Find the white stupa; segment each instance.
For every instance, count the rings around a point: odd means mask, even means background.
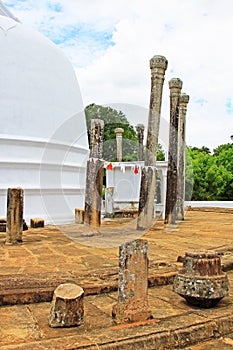
[[[72,222],[74,218],[74,207],[82,208],[84,204],[86,161],[88,157],[88,144],[85,119],[80,91],[73,68],[61,50],[54,44],[38,32],[28,28],[19,22],[0,1],[0,116],[1,123],[0,136],[0,217],[6,217],[6,193],[8,187],[22,187],[25,192],[25,199],[24,216],[27,222],[33,217],[39,217],[44,218],[46,223],[58,224]]]

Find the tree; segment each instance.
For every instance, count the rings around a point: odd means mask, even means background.
[[[214,151],[213,155],[211,155],[209,149],[204,146],[202,148],[190,147],[187,149],[187,153],[191,160],[194,184],[193,187],[192,200],[232,200],[233,198],[233,145],[231,144],[225,144],[217,147]],[[190,162],[189,165],[189,169],[185,168],[189,179],[188,186],[190,186]]]
[[[123,161],[137,160],[137,138],[136,133],[132,125],[130,125],[126,117],[122,111],[118,111],[109,107],[93,104],[88,105],[85,109],[86,121],[87,125],[88,133],[89,136],[90,129],[91,119],[96,119],[98,118],[104,121],[104,159],[110,161],[116,160],[116,139],[115,128],[124,128],[123,139]]]
[[[221,200],[233,200],[233,144],[227,143],[229,144],[224,144],[217,147],[214,151],[213,157],[216,165],[223,173],[222,178],[224,182],[225,180],[225,187],[221,194]]]

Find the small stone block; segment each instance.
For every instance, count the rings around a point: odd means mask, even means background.
[[[28,226],[25,220],[23,218],[23,231],[24,231],[28,230]]]
[[[54,292],[50,313],[49,320],[49,327],[68,327],[77,326],[83,323],[84,313],[84,293],[83,289],[79,286],[75,284],[71,283],[65,283],[58,286]]]
[[[31,228],[37,228],[44,227],[44,220],[40,218],[31,218],[30,223]]]
[[[84,224],[84,211],[83,209],[75,208],[75,223],[80,224]]]
[[[0,222],[0,232],[6,232],[6,223],[4,223]]]

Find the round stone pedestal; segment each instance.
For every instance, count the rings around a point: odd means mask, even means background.
[[[174,283],[173,290],[186,299],[189,304],[205,308],[209,308],[214,306],[224,297],[228,295],[229,287],[227,275],[221,270],[221,261],[218,253],[211,251],[196,251],[192,252],[186,252],[182,270],[180,270],[175,278]]]

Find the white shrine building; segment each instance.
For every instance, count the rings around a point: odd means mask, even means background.
[[[1,49],[0,60],[0,117],[1,121],[0,136],[0,217],[6,217],[6,195],[8,187],[20,187],[24,189],[24,217],[27,222],[33,217],[40,217],[45,219],[46,224],[50,223],[54,224],[70,222],[74,219],[74,207],[84,207],[84,199],[86,172],[86,163],[89,153],[86,125],[81,96],[77,80],[72,66],[61,50],[43,35],[25,26],[16,19],[0,0],[0,45]]]
[[[106,189],[110,189],[111,189],[110,193],[106,190],[105,201],[105,207],[106,213],[113,212],[118,209],[137,208],[139,203],[140,188],[141,180],[141,169],[144,165],[144,161],[136,161],[134,162],[114,162],[110,163],[112,167],[109,167],[109,162],[105,162],[106,174]],[[160,184],[157,188],[157,198],[155,198],[155,204],[154,208],[155,212],[160,213],[163,219],[165,216],[165,204],[166,198],[167,176],[167,161],[156,161],[156,168],[158,176],[157,185]]]

